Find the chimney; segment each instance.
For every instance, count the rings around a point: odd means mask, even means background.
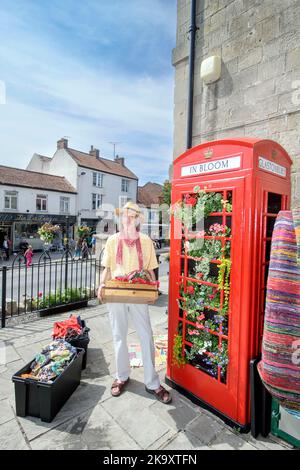
[[[94,149],[93,145],[91,145],[91,148],[89,152],[90,155],[98,159],[100,158],[100,153],[99,149]]]
[[[124,157],[120,157],[117,155],[116,154],[115,161],[115,162],[121,164],[119,165],[125,166],[125,159]]]
[[[68,148],[68,140],[64,138],[61,138],[61,139],[57,141],[57,149],[61,149]]]

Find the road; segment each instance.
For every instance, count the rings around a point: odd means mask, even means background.
[[[76,260],[70,260],[68,264],[68,272],[65,273],[66,263],[61,261],[61,256],[51,260],[51,265],[48,261],[38,264],[36,258],[32,266],[28,268],[23,264],[16,263],[12,268],[11,264],[7,269],[6,294],[6,298],[16,300],[20,305],[25,299],[36,298],[40,295],[40,298],[47,294],[57,292],[59,297],[61,292],[65,291],[65,286],[72,289],[85,288],[92,289],[91,296],[99,283],[100,266],[98,260],[93,258],[86,261]],[[161,261],[159,265],[159,276],[164,276],[168,274],[169,267],[169,263],[165,261],[163,256],[161,256]],[[0,307],[1,309],[2,287],[2,273],[0,268]]]

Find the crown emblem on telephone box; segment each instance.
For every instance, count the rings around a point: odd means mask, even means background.
[[[207,158],[207,159],[212,157],[213,155],[213,150],[211,149],[207,149],[204,153],[204,157]]]

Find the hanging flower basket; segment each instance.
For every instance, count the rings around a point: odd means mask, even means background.
[[[58,225],[54,225],[50,223],[45,223],[45,224],[41,226],[38,230],[38,234],[39,234],[41,240],[46,244],[50,244],[52,243],[55,236],[60,230],[60,226]]]
[[[90,233],[90,228],[88,226],[84,225],[80,226],[77,229],[78,236],[81,238],[87,237]]]

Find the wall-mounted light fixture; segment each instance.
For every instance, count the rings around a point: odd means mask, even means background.
[[[200,75],[203,80],[205,84],[210,84],[220,79],[221,73],[221,57],[216,55],[217,56],[211,56],[207,58],[202,61],[201,66]]]

